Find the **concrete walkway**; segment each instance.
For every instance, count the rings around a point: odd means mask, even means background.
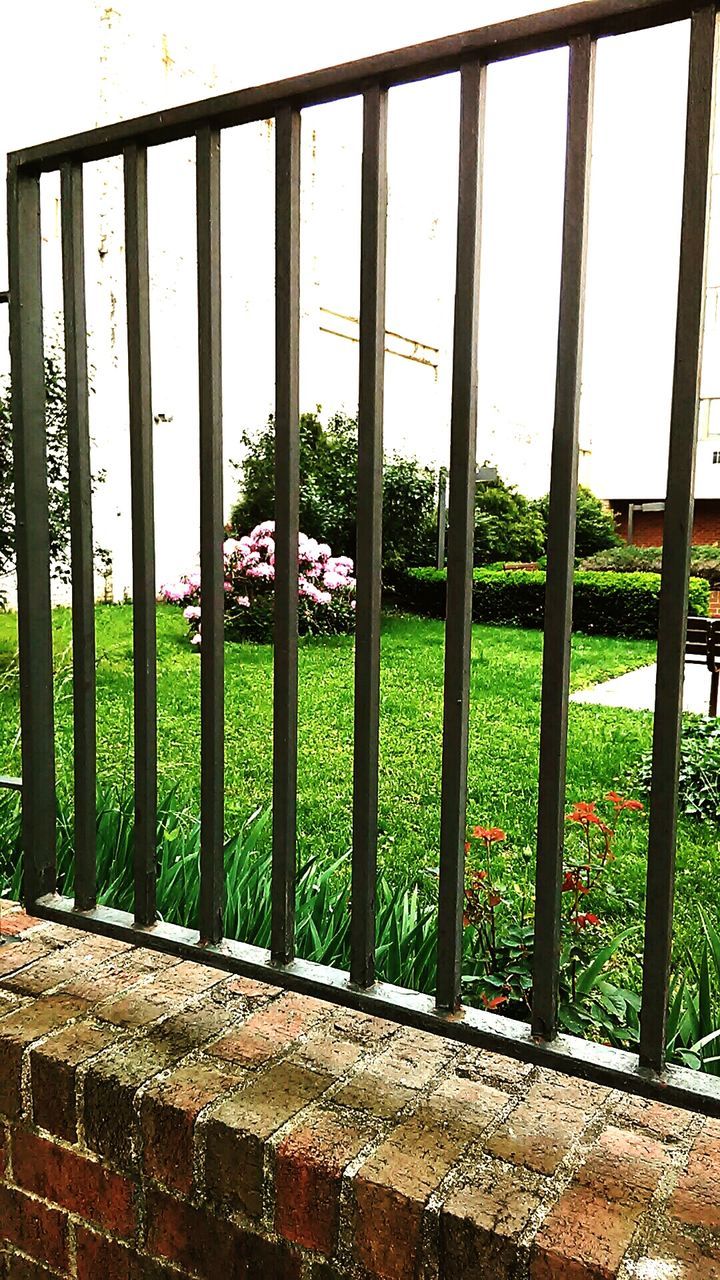
[[[654,711],[656,672],[657,668],[655,662],[570,695],[572,702],[617,707],[635,710]],[[706,716],[708,712],[710,685],[710,674],[705,667],[698,664],[685,664],[683,710]]]

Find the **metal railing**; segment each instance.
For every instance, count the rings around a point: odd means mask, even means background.
[[[592,0],[270,85],[257,87],[16,152],[8,158],[11,359],[16,457],[25,899],[36,915],[172,952],[651,1096],[720,1114],[720,1080],[664,1064],[672,926],[679,743],[710,157],[717,4],[709,0]],[[678,308],[658,641],[640,1056],[557,1033],[561,895],[583,298],[594,72],[597,39],[689,18],[691,29]],[[474,494],[484,101],[488,63],[566,45],[569,49],[567,144],[543,663],[532,1026],[460,1005]],[[374,981],[380,652],[381,480],[387,176],[388,88],[422,78],[458,71],[461,79],[436,998]],[[363,95],[356,645],[351,959],[349,974],[295,958],[300,137],[302,108],[350,96]],[[223,504],[221,458],[220,141],[223,128],[272,116],[276,123],[276,520],[271,951],[223,939]],[[152,400],[149,338],[147,147],[195,136],[196,149],[203,650],[201,655],[201,852],[198,932],[156,922],[156,574],[153,529]],[[135,862],[135,916],[96,905],[95,634],[83,245],[83,165],[104,157],[124,156],[133,551]],[[40,174],[60,169],[72,556],[75,765],[76,900],[56,895],[54,740],[40,255]]]

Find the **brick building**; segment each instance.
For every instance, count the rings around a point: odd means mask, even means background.
[[[692,541],[694,545],[720,544],[720,498],[701,497],[696,499]],[[664,515],[662,511],[635,511],[633,517],[633,530],[632,541],[635,545],[649,547],[662,545]],[[627,539],[628,527],[628,510],[631,501],[635,504],[661,501],[656,495],[631,498],[610,498],[609,503],[616,517],[618,532],[623,539]]]

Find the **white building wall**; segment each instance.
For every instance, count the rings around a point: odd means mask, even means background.
[[[599,51],[581,435],[581,478],[603,496],[662,496],[665,482],[676,290],[688,31],[683,25],[603,43]],[[355,25],[329,4],[283,5],[265,13],[208,0],[201,13],[184,0],[118,0],[111,6],[95,0],[28,0],[20,13],[0,15],[7,40],[18,42],[0,116],[0,146],[6,149],[477,23],[476,6],[459,0],[440,15],[428,2],[392,10],[371,2]],[[478,455],[532,496],[547,491],[553,411],[565,129],[566,53],[558,52],[493,67],[489,76],[481,313]],[[438,467],[448,458],[457,167],[458,80],[450,77],[393,91],[390,101],[386,406],[386,444]],[[152,335],[158,582],[192,566],[198,546],[194,187],[193,145],[185,142],[151,150],[149,159]],[[360,102],[353,100],[303,114],[301,407],[356,410],[361,130]],[[223,328],[227,506],[233,499],[241,431],[263,423],[273,406],[274,138],[270,121],[223,134]],[[86,166],[86,228],[89,352],[94,372],[91,411],[95,466],[108,474],[95,499],[96,540],[112,552],[116,595],[130,589],[131,573],[121,164],[114,160]],[[720,209],[713,224],[703,396],[720,397]],[[58,188],[54,176],[43,184],[47,331],[58,329],[60,305]],[[700,444],[697,495],[720,496],[720,466],[712,465],[712,434]],[[488,21],[540,6],[498,0],[485,6]],[[701,418],[701,434],[720,432],[720,410],[711,405]]]

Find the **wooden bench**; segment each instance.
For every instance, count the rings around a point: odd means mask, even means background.
[[[720,619],[700,617],[688,617],[686,633],[685,663],[700,663],[706,666],[711,675],[709,706],[708,716],[717,717],[718,687],[720,676]]]

